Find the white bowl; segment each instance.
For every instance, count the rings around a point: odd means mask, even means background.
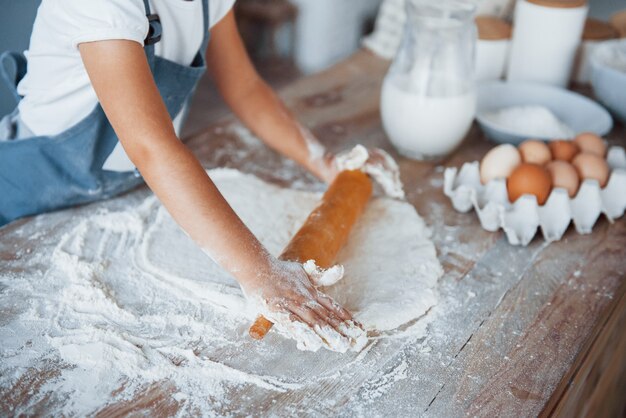
[[[477,120],[487,137],[498,143],[505,143],[518,144],[529,138],[524,133],[512,131],[494,124],[484,118],[485,113],[496,111],[504,108],[518,106],[543,106],[550,110],[563,122],[567,124],[575,133],[592,132],[600,136],[604,136],[612,129],[613,123],[611,116],[604,108],[594,101],[582,95],[557,87],[542,84],[523,82],[505,82],[495,81],[491,82],[479,83],[478,91]],[[534,139],[551,140],[556,138],[542,137],[536,137]]]
[[[591,57],[591,83],[595,94],[601,102],[605,105],[624,123],[626,123],[626,39],[611,41],[604,42],[596,47]]]

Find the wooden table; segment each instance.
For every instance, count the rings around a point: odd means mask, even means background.
[[[587,415],[622,416],[626,403],[626,264],[626,223],[623,218],[612,224],[601,218],[590,235],[582,236],[570,228],[561,241],[547,245],[539,236],[526,248],[509,246],[503,234],[483,231],[475,214],[456,213],[442,192],[443,168],[478,159],[492,146],[475,126],[460,149],[441,162],[414,162],[396,155],[386,139],[379,117],[379,90],[388,64],[362,50],[330,70],[299,80],[281,92],[294,113],[332,150],[338,151],[359,143],[385,148],[398,158],[408,199],[432,228],[434,241],[446,273],[440,280],[439,314],[430,325],[429,334],[423,341],[380,340],[362,360],[370,365],[340,379],[332,379],[280,394],[251,389],[232,393],[233,399],[242,399],[236,412],[243,415],[376,416],[482,416]],[[251,141],[237,129],[237,122],[228,117],[187,142],[207,167],[225,166],[237,168],[285,186],[298,182],[298,187],[319,188],[319,184],[297,167]],[[141,412],[153,415],[168,415],[176,411],[157,388],[127,403],[106,407],[103,416]],[[14,247],[21,244],[14,231],[35,221],[22,220],[0,230],[0,262],[13,260]],[[13,388],[0,388],[4,406],[21,404],[29,398],[26,388],[47,377],[38,376]],[[609,137],[611,143],[626,145],[624,127],[618,126]],[[234,410],[217,410],[212,412],[228,414]]]

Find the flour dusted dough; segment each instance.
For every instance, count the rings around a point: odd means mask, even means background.
[[[354,228],[347,245],[340,253],[337,261],[345,267],[345,277],[334,285],[323,289],[350,311],[369,330],[381,332],[393,330],[421,317],[437,302],[436,282],[442,271],[426,225],[410,204],[392,199],[373,199]],[[211,178],[240,217],[271,253],[278,255],[320,200],[321,194],[280,188],[266,183],[255,177],[232,170],[210,171]],[[244,302],[237,283],[209,259],[176,225],[162,207],[156,221],[148,230],[143,251],[145,266],[151,272],[177,280],[185,280],[214,303],[234,311],[242,311]]]

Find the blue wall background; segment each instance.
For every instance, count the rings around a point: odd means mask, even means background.
[[[30,34],[35,17],[37,8],[42,0],[0,0],[0,52],[8,50],[18,51],[22,51],[28,48]],[[616,11],[626,8],[626,2],[623,0],[590,0],[591,9],[590,14],[595,17],[607,20],[609,16]],[[0,82],[0,116],[9,113],[15,107],[15,102],[4,85]]]
[[[33,23],[35,18],[37,8],[40,4],[40,0],[0,0],[0,53],[7,50],[22,51],[28,48],[29,41]],[[0,116],[9,113],[15,106],[15,102],[4,84],[0,82]]]

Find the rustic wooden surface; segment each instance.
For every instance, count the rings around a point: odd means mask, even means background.
[[[281,92],[294,113],[332,150],[338,151],[359,143],[385,148],[398,158],[408,199],[429,224],[445,274],[439,281],[440,300],[426,338],[418,341],[397,339],[378,340],[361,359],[356,369],[332,379],[323,380],[300,389],[278,394],[254,387],[232,393],[232,399],[240,399],[235,409],[208,411],[226,415],[391,416],[535,416],[541,413],[568,416],[604,412],[618,416],[623,413],[624,349],[623,331],[626,283],[626,223],[623,218],[612,224],[601,218],[591,235],[580,236],[570,227],[563,240],[548,245],[538,236],[527,248],[509,246],[503,234],[483,231],[475,214],[458,214],[442,192],[443,168],[478,159],[492,146],[475,126],[461,147],[443,162],[417,162],[398,157],[387,141],[379,119],[379,89],[388,64],[363,50],[328,71],[299,80]],[[319,188],[319,184],[294,165],[243,136],[232,118],[228,117],[187,141],[207,167],[232,166],[273,182],[305,188]],[[98,413],[105,417],[137,413],[166,417],[176,412],[176,404],[168,401],[166,385],[152,388],[129,403],[110,405]],[[34,372],[14,387],[0,389],[3,409],[23,404],[41,381],[51,378]],[[15,248],[25,243],[13,233],[34,220],[22,220],[0,230],[0,262],[14,260]],[[623,126],[612,131],[610,142],[626,145]],[[603,396],[617,395],[616,407],[604,408]],[[45,412],[45,406],[38,405],[29,413]],[[133,194],[146,194],[142,189],[124,198],[132,202]],[[355,358],[346,355],[346,364]],[[604,374],[610,368],[615,374]]]

